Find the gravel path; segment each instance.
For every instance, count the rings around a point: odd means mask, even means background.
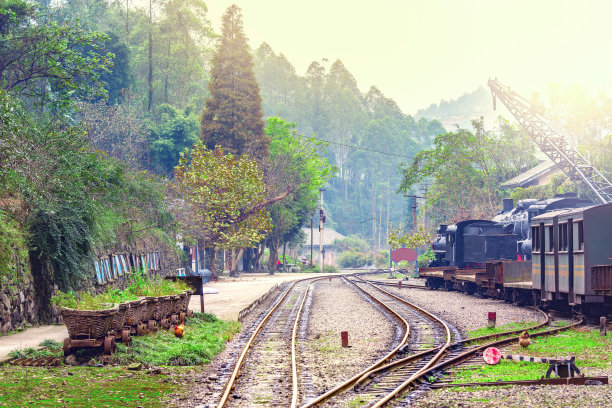
[[[307,372],[314,388],[315,395],[320,395],[345,380],[358,373],[390,350],[394,339],[394,325],[353,289],[344,284],[338,278],[331,281],[322,281],[316,284],[308,326],[308,334],[303,353],[298,366]],[[348,331],[350,348],[341,348],[340,331]]]
[[[414,303],[435,314],[439,317],[451,323],[464,332],[486,326],[489,312],[497,312],[496,320],[498,325],[523,321],[541,321],[542,315],[534,310],[516,306],[499,300],[480,298],[457,292],[449,292],[441,290],[427,290],[403,288],[385,287],[384,289]]]
[[[566,408],[607,407],[612,407],[612,387],[608,386],[514,386],[502,388],[491,387],[475,389],[461,389],[435,390],[428,393],[412,405],[416,408],[448,408],[452,407],[471,408],[497,408],[501,407],[516,408],[547,407],[553,408],[562,407]]]

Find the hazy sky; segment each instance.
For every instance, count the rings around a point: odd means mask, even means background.
[[[219,33],[221,15],[230,4],[237,4],[243,11],[245,31],[253,50],[265,41],[278,53],[284,53],[301,76],[312,61],[327,58],[330,64],[339,58],[355,77],[363,92],[373,84],[396,101],[406,113],[414,114],[417,110],[443,99],[455,98],[486,83],[488,78],[497,76],[501,81],[527,96],[553,82],[583,85],[595,91],[612,91],[612,1],[481,0],[477,1],[449,0],[378,0],[374,1],[320,0],[301,1],[281,0],[205,0],[213,26]]]

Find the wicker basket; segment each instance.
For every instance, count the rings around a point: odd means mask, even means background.
[[[144,315],[147,311],[147,299],[141,299],[129,302],[130,306],[126,314],[125,324],[131,326],[136,326],[141,323],[144,319]]]
[[[119,303],[118,313],[114,317],[112,322],[111,329],[120,332],[126,324],[127,320],[127,314],[131,307],[131,303]]]
[[[160,301],[159,308],[159,319],[162,319],[171,314],[172,314],[175,299],[173,295],[169,295],[167,296],[161,296],[159,297]]]
[[[144,310],[142,316],[144,322],[151,320],[156,320],[155,316],[157,315],[159,308],[159,298],[156,296],[147,296]]]
[[[193,291],[189,290],[188,289],[185,293],[185,297],[183,300],[182,311],[186,313],[189,311],[189,304]]]
[[[186,293],[181,293],[174,296],[173,307],[172,313],[178,315],[182,310]]]
[[[85,337],[94,339],[98,339],[103,337],[110,331],[115,317],[119,312],[119,305],[115,304],[112,308],[101,310],[79,310],[67,308],[61,308],[60,312],[68,330],[70,338],[75,339],[79,337]]]
[[[161,306],[162,302],[160,297],[152,296],[147,296],[146,298],[148,307],[147,308],[147,320],[161,320]]]

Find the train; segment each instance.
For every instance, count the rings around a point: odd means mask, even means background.
[[[451,225],[440,225],[432,247],[435,257],[426,268],[419,268],[419,276],[426,279],[426,285],[433,289],[461,290],[471,294],[477,293],[514,302],[523,305],[550,305],[557,308],[574,310],[586,314],[608,314],[612,309],[612,204],[595,205],[591,200],[579,197],[574,193],[566,193],[544,200],[520,200],[515,207],[512,199],[504,199],[502,210],[491,220],[467,220]]]

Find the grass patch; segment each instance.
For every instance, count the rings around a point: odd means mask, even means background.
[[[591,330],[579,328],[562,332],[557,335],[532,339],[531,345],[526,349],[514,344],[504,349],[504,354],[517,354],[529,356],[556,358],[568,358],[572,356],[576,356],[576,365],[583,373],[590,368],[596,368],[610,371],[612,367],[612,337],[601,337],[598,330]],[[541,378],[548,368],[548,364],[502,360],[499,364],[492,366],[485,365],[479,366],[467,366],[458,368],[453,377],[453,383],[522,380],[533,380]],[[588,371],[585,375],[589,375]]]
[[[227,341],[231,340],[240,329],[240,323],[236,321],[223,321],[210,314],[195,313],[187,322],[184,335],[182,339],[174,336],[173,331],[160,330],[154,334],[138,337],[133,337],[132,342],[129,347],[119,344],[114,359],[120,363],[140,362],[146,364],[165,366],[178,366],[197,365],[209,363],[213,357],[223,350]]]
[[[468,338],[472,338],[489,335],[500,333],[508,331],[522,330],[529,327],[534,326],[538,324],[538,322],[532,321],[523,322],[515,322],[497,326],[493,328],[483,327],[468,332],[467,335]]]
[[[348,401],[347,402],[345,406],[345,407],[350,408],[356,408],[365,406],[368,402],[374,398],[374,396],[368,397],[358,396],[353,399]]]
[[[38,345],[46,348],[39,350],[31,347],[22,349],[18,349],[10,351],[8,355],[13,358],[32,358],[55,357],[63,357],[62,344],[54,340],[50,339],[45,339]]]
[[[109,367],[94,369],[87,367],[59,367],[47,368],[2,366],[0,370],[0,406],[17,407],[134,407],[161,407],[169,405],[160,401],[164,394],[177,391],[177,385],[172,383],[166,375],[156,375],[143,372],[126,372],[123,368]]]

